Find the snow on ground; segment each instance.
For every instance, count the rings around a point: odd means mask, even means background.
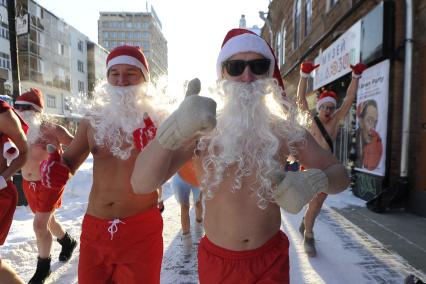
[[[298,230],[302,214],[292,215],[282,212],[282,228],[288,236],[290,241],[290,255],[291,277],[292,283],[325,283],[329,284],[346,283],[402,283],[405,276],[410,273],[419,274],[405,260],[389,251],[373,238],[338,214],[332,208],[340,208],[351,205],[364,206],[363,201],[353,196],[349,190],[338,195],[329,197],[315,227],[318,256],[314,258],[308,258],[303,251],[302,238]],[[198,240],[197,233],[191,228],[194,244],[189,254],[184,254],[181,241],[180,208],[173,195],[168,182],[164,187],[165,210],[163,214],[164,222],[164,253],[161,277],[161,283],[198,283],[196,255]],[[17,208],[11,230],[4,246],[0,248],[0,256],[11,264],[27,282],[35,271],[37,252],[32,225],[33,215],[28,207],[21,206]],[[91,185],[93,160],[90,156],[77,173],[70,181],[65,191],[63,199],[63,207],[56,211],[56,216],[70,234],[78,239],[81,231],[81,224],[87,205],[87,200]],[[52,250],[52,274],[47,283],[57,283],[70,284],[77,283],[78,247],[69,263],[64,264],[58,261],[60,245],[55,241]],[[194,224],[194,210],[191,210],[191,220]]]

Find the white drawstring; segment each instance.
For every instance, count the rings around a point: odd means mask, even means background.
[[[119,223],[126,224],[119,219],[115,219],[111,221],[108,222],[111,224],[108,228],[108,231],[111,235],[111,240],[113,239],[113,235],[118,231],[118,226],[117,226]]]
[[[36,183],[32,181],[31,181],[29,185],[31,189],[32,188],[35,192],[36,188]]]

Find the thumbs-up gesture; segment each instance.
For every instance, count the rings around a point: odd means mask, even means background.
[[[311,72],[320,66],[320,64],[316,64],[316,65],[311,62],[305,61],[307,62],[303,62],[300,67],[300,74],[302,78],[308,78],[311,74]]]
[[[145,127],[136,129],[133,133],[134,144],[136,149],[140,151],[145,147],[149,144],[148,143],[154,139],[157,131],[157,129],[152,120],[147,113],[144,113],[144,126]]]
[[[362,77],[362,74],[365,69],[367,69],[368,66],[367,65],[362,63],[359,63],[355,65],[350,65],[350,67],[352,70],[352,77],[357,79]]]
[[[68,167],[61,162],[61,156],[58,149],[52,144],[47,144],[47,150],[49,154],[48,160],[42,161],[40,165],[40,170],[42,178],[41,182],[45,187],[52,188],[61,188],[65,185],[68,180],[70,176],[70,171]]]
[[[216,102],[210,98],[204,97],[198,95],[201,88],[201,84],[199,79],[195,78],[188,83],[185,99],[180,105],[178,109],[171,114],[160,126],[157,133],[157,138],[161,146],[166,149],[175,150],[182,146],[182,143],[194,137],[199,131],[211,131],[216,125]]]

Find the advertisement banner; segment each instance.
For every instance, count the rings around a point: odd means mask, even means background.
[[[315,64],[320,64],[319,68],[315,70],[313,85],[314,83],[313,89],[315,90],[341,77],[346,74],[351,72],[350,64],[355,65],[353,64],[359,63],[360,58],[361,40],[361,21],[358,21],[326,49],[315,58]]]
[[[356,153],[357,157],[355,163],[355,169],[364,172],[380,176],[385,176],[386,147],[387,135],[388,113],[389,81],[389,75],[390,63],[388,59],[369,68],[363,72],[363,76],[360,80],[357,95],[357,106],[356,113],[357,117],[356,142]]]

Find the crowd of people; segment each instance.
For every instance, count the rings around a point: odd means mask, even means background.
[[[303,62],[297,97],[299,104],[287,96],[274,53],[266,41],[247,29],[232,29],[226,35],[218,55],[216,69],[218,79],[212,96],[200,96],[200,82],[196,79],[189,82],[184,99],[175,111],[165,118],[147,93],[151,78],[146,58],[138,47],[120,46],[112,50],[106,60],[107,80],[97,86],[92,107],[87,110],[74,136],[43,114],[43,96],[39,89],[32,89],[17,98],[14,108],[0,100],[0,134],[4,156],[0,158],[0,245],[4,242],[11,224],[16,204],[16,189],[10,179],[21,168],[25,195],[34,214],[34,230],[37,242],[38,256],[35,274],[29,283],[43,283],[50,275],[51,249],[54,236],[62,247],[58,261],[68,261],[78,243],[55,218],[55,210],[61,206],[61,197],[68,181],[76,172],[90,153],[93,157],[93,182],[81,230],[78,275],[78,283],[159,283],[163,252],[163,221],[160,210],[164,210],[161,197],[162,185],[171,178],[175,195],[181,207],[182,242],[192,245],[189,213],[191,191],[196,212],[194,225],[201,238],[198,249],[198,273],[200,283],[290,283],[289,239],[281,229],[281,209],[296,214],[309,204],[301,228],[308,255],[315,256],[313,229],[315,219],[327,195],[340,193],[349,185],[349,178],[345,169],[333,155],[332,141],[336,138],[338,122],[346,116],[355,97],[359,78],[366,67],[363,63],[352,66],[352,81],[342,105],[337,110],[337,95],[330,90],[321,94],[317,104],[318,117],[310,126],[299,123],[298,116],[308,110],[305,97],[306,79],[317,66],[309,62]],[[10,266],[0,261],[0,283],[23,283]],[[305,170],[284,171],[288,160],[297,161]],[[217,110],[217,100],[223,101],[223,106]]]

